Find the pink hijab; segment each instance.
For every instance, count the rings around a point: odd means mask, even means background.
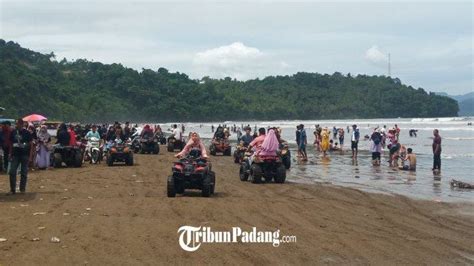
[[[275,133],[273,129],[270,129],[263,142],[261,148],[260,155],[269,156],[275,156],[276,154],[276,152],[279,147],[279,143]]]

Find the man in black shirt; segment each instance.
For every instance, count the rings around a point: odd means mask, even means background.
[[[16,193],[16,176],[18,168],[21,164],[21,169],[20,192],[24,193],[26,189],[28,166],[29,156],[31,147],[32,137],[31,133],[23,127],[23,120],[18,118],[15,130],[12,131],[10,138],[11,142],[10,157],[10,191],[7,195],[12,195]]]

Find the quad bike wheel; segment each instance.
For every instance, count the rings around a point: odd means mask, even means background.
[[[215,172],[211,171],[209,173],[211,184],[212,182],[211,189],[211,194],[214,194],[215,190]]]
[[[235,150],[233,155],[234,157],[234,163],[238,164],[239,162],[240,164],[239,151],[237,150]]]
[[[152,152],[154,154],[158,154],[160,150],[159,144],[157,142],[154,146],[154,148]]]
[[[81,167],[82,165],[83,158],[81,153],[77,151],[74,156],[74,161],[73,166],[76,167]]]
[[[252,178],[252,183],[256,184],[261,183],[262,174],[263,174],[261,166],[257,164],[252,164],[251,166],[251,170],[250,170]]]
[[[131,153],[130,152],[125,162],[127,166],[132,166],[134,163],[133,154]]]
[[[209,148],[210,152],[210,153],[212,156],[216,156],[216,149],[214,144],[211,144]]]
[[[167,151],[170,152],[174,152],[174,144],[170,142],[169,142],[167,146]]]
[[[110,155],[108,156],[107,157],[107,165],[109,166],[113,166],[113,159],[111,155]]]
[[[282,163],[277,169],[276,174],[274,178],[275,183],[284,183],[286,179],[286,169],[284,165]]]
[[[55,168],[58,168],[62,166],[62,157],[60,153],[54,153],[54,159],[53,163],[55,164],[53,164]]]
[[[283,156],[283,162],[284,166],[286,169],[290,169],[291,165],[291,158],[289,156],[285,156],[284,158]]]
[[[247,170],[246,163],[242,163],[240,167],[239,174],[241,182],[242,181],[248,181],[249,175],[247,172]]]
[[[168,177],[167,184],[167,196],[170,197],[175,197],[176,195],[175,183],[174,176],[173,177],[172,175]]]
[[[90,162],[95,164],[99,162],[99,152],[96,150],[95,149],[92,153]]]
[[[205,197],[209,197],[211,194],[212,188],[211,179],[209,175],[208,175],[204,178],[202,186],[202,196]]]
[[[231,148],[229,147],[228,149],[224,150],[223,155],[226,156],[231,156]]]

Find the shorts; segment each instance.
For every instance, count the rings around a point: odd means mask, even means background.
[[[396,145],[392,145],[390,148],[389,153],[390,151],[390,155],[392,155],[398,151],[400,148],[401,146],[398,142]]]
[[[358,148],[358,141],[351,141],[351,149],[354,150],[354,149],[357,150]]]
[[[372,160],[379,160],[381,159],[380,152],[372,152]]]

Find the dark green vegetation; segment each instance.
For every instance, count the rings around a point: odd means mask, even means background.
[[[193,80],[183,73],[170,73],[163,67],[156,71],[145,69],[140,72],[115,63],[110,65],[84,60],[68,61],[64,59],[60,62],[54,61],[54,54],[42,54],[23,48],[16,43],[0,40],[0,106],[6,107],[5,116],[16,117],[31,113],[40,113],[52,119],[59,119],[67,121],[110,121],[117,120],[148,121],[194,121],[247,120],[355,118],[432,117],[457,116],[458,106],[456,101],[447,97],[427,93],[421,88],[417,89],[401,84],[399,79],[381,76],[351,75],[334,74],[298,73],[291,76],[280,76],[244,81],[237,81],[230,78]]]

